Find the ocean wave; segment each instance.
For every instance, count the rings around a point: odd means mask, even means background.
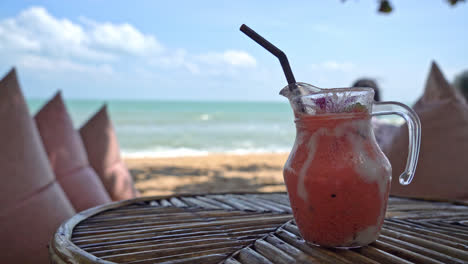
[[[173,149],[164,149],[142,150],[123,150],[121,155],[125,158],[149,158],[166,157],[170,157],[193,156],[205,156],[210,153],[206,151],[187,148],[175,148]]]
[[[207,114],[203,114],[199,116],[199,119],[203,121],[207,121],[211,119],[211,115]]]
[[[288,153],[290,150],[290,148],[273,148],[240,148],[230,149],[220,150],[222,149],[203,150],[187,148],[164,148],[141,150],[123,150],[121,155],[125,158],[151,158],[174,157],[197,156],[206,156],[212,154],[221,154],[240,155],[253,154],[276,153]]]

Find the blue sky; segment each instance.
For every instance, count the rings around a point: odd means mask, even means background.
[[[244,22],[286,52],[297,80],[325,88],[349,86],[357,78],[366,76],[378,79],[385,100],[414,101],[420,96],[431,61],[436,60],[450,81],[461,71],[468,68],[468,4],[464,3],[452,8],[444,0],[424,1],[393,1],[395,11],[389,15],[378,14],[376,1],[305,1],[265,1],[103,1],[99,0],[63,1],[25,1],[1,0],[0,8],[0,71],[2,75],[13,65],[17,67],[25,95],[30,98],[49,98],[59,88],[66,98],[128,99],[239,100],[284,100],[277,93],[286,83],[278,61],[271,55],[240,32],[238,27]]]

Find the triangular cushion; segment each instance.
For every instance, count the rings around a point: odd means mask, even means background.
[[[56,183],[37,130],[33,120],[30,116],[14,70],[11,70],[0,82],[0,118],[1,122],[0,137],[0,164],[1,172],[0,176],[2,183],[0,187],[0,233],[1,263],[49,263],[47,249],[46,247],[60,223],[69,218],[75,213],[72,206],[60,186]]]
[[[467,175],[468,167],[466,160],[468,156],[468,107],[460,95],[446,80],[437,65],[433,63],[427,80],[424,94],[415,104],[413,108],[420,118],[422,127],[421,148],[415,177],[410,185],[402,186],[398,184],[398,176],[404,171],[408,150],[408,134],[406,125],[402,126],[393,140],[390,148],[385,151],[392,165],[393,175],[391,193],[397,195],[417,197],[452,199],[468,199],[468,179]]]
[[[96,170],[113,201],[129,199],[136,197],[137,193],[134,187],[132,178],[129,172],[121,158],[119,146],[117,138],[111,121],[108,115],[106,106],[105,105],[80,128],[80,133],[88,155],[91,166]]]
[[[89,165],[85,149],[79,135],[73,127],[72,121],[66,109],[60,93],[57,93],[35,116],[36,123],[51,165],[58,181],[76,210],[81,211],[99,205],[110,202],[110,198],[95,172]]]

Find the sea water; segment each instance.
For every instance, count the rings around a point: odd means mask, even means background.
[[[109,101],[95,100],[80,100],[72,99],[65,102],[74,124],[77,129],[83,125],[104,103],[108,104],[108,110],[117,134],[123,157],[169,157],[203,155],[214,153],[245,154],[252,153],[288,153],[292,148],[295,137],[295,126],[293,120],[293,114],[288,102],[251,102],[199,101],[155,101],[145,100],[137,101],[113,100]],[[29,99],[28,103],[31,114],[35,114],[44,104],[46,100],[36,99]],[[398,117],[395,122],[399,122]]]
[[[152,157],[202,155],[213,153],[231,153],[236,154],[274,152],[288,152],[294,141],[295,130],[289,105],[285,102],[201,102],[179,101],[107,101],[108,110],[117,134],[122,153],[126,157]],[[97,111],[104,102],[97,100],[66,100],[67,109],[71,116],[75,127],[79,128]],[[45,102],[44,100],[32,99],[28,101],[31,114],[35,114]]]

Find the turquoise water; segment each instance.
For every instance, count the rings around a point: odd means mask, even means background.
[[[295,134],[292,112],[287,102],[194,102],[172,101],[107,101],[108,109],[116,131],[123,155],[129,157],[145,157],[199,155],[211,153],[237,153],[288,152],[291,148],[294,140]],[[79,128],[104,102],[96,100],[67,100],[66,105],[76,128]],[[31,113],[35,114],[40,107],[44,104],[45,100],[28,100]]]
[[[172,101],[107,101],[108,109],[115,128],[123,156],[128,157],[168,157],[194,155],[205,155],[211,153],[230,153],[235,154],[277,152],[289,152],[293,144],[295,136],[295,126],[293,120],[293,115],[288,102],[194,102]],[[97,100],[66,100],[67,108],[77,129],[99,109],[104,102]],[[36,113],[46,100],[28,100],[29,107],[32,114]],[[398,118],[389,120],[395,123],[402,123]]]

